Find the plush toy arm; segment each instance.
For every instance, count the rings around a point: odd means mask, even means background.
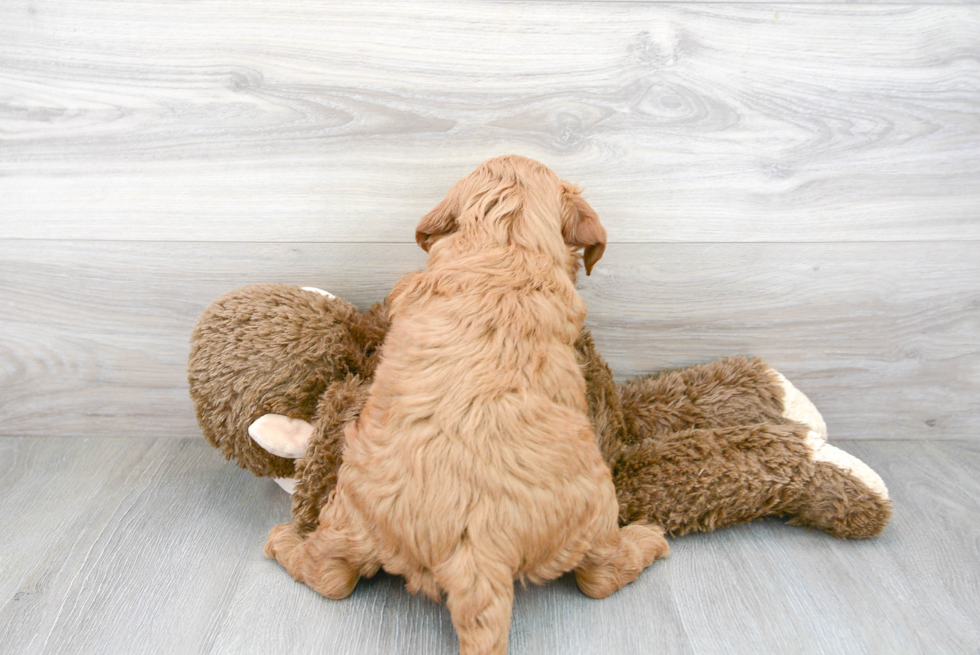
[[[757,358],[736,357],[718,360],[709,364],[642,377],[619,384],[628,442],[635,443],[645,438],[652,438],[682,430],[696,428],[723,428],[763,423],[783,423],[790,421],[802,423],[826,439],[826,426],[816,407],[783,376]]]
[[[318,524],[320,511],[327,501],[337,482],[337,475],[341,464],[347,424],[357,419],[366,401],[371,380],[353,374],[330,385],[320,398],[313,423],[313,433],[303,457],[296,462],[297,483],[292,504],[293,525],[299,534],[306,534],[315,530]]]

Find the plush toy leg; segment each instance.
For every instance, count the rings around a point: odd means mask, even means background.
[[[296,581],[307,585],[327,598],[340,599],[347,597],[354,589],[361,574],[370,577],[381,567],[369,544],[368,536],[359,515],[349,507],[346,497],[338,492],[325,509],[320,524],[316,531],[305,538],[299,535],[291,523],[275,526],[269,533],[263,553],[268,557],[277,559]]]
[[[638,378],[622,383],[619,387],[628,441],[634,442],[691,428],[723,428],[764,423],[778,423],[790,420],[806,425],[826,439],[828,428],[813,403],[782,375],[758,358],[733,357],[719,360],[703,365]]]
[[[782,415],[786,418],[808,426],[813,431],[824,441],[826,441],[828,433],[825,421],[813,403],[788,380],[776,370],[770,368],[771,372],[775,375],[783,393],[782,402],[783,409]]]
[[[684,430],[627,446],[611,466],[620,504],[620,524],[644,520],[663,526],[668,534],[679,535],[695,531],[708,531],[768,516],[789,516],[793,524],[812,526],[840,537],[869,537],[880,533],[891,516],[891,504],[881,478],[862,461],[824,442],[819,434],[797,423]]]
[[[313,421],[314,431],[304,456],[296,462],[297,485],[292,504],[293,525],[300,534],[308,534],[316,529],[322,509],[336,486],[346,440],[344,432],[346,425],[357,419],[366,400],[370,386],[370,380],[353,375],[330,384],[321,396]]]
[[[889,499],[888,491],[882,478],[863,461],[844,451],[826,442],[825,437],[814,431],[808,433],[805,444],[810,452],[811,459],[816,462],[824,462],[830,464],[860,481],[870,490],[885,500]]]
[[[879,535],[892,515],[892,504],[886,487],[879,475],[864,462],[850,454],[825,442],[818,433],[811,431],[804,441],[814,469],[799,499],[794,505],[790,523],[815,527],[841,538],[864,538]]]
[[[681,535],[696,531],[709,531],[787,511],[802,491],[810,465],[804,440],[808,431],[804,426],[794,424],[780,425],[769,424],[721,428],[681,430],[627,446],[611,466],[620,506],[619,524],[646,521],[662,526],[668,535]]]

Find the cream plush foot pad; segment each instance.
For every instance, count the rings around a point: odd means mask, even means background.
[[[776,370],[772,369],[784,391],[783,403],[784,407],[783,416],[789,419],[803,424],[810,427],[812,431],[816,432],[823,441],[827,440],[828,433],[825,421],[813,403],[788,380]]]
[[[888,491],[882,478],[870,467],[860,459],[826,442],[824,437],[814,431],[810,431],[805,441],[806,446],[813,461],[825,462],[835,466],[857,479],[875,493],[885,500],[889,499]]]

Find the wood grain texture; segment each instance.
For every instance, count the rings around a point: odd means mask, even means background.
[[[980,239],[980,6],[805,5],[506,2],[289,2],[151,2],[5,2],[0,28],[0,238],[325,242],[411,242],[415,220],[438,201],[451,184],[487,156],[517,151],[541,159],[584,187],[616,242],[911,240]]]
[[[401,579],[383,575],[360,583],[350,599],[330,602],[295,582],[276,564],[260,555],[268,527],[288,518],[288,498],[271,483],[238,470],[200,439],[146,439],[138,436],[112,439],[0,438],[0,489],[18,500],[0,508],[1,534],[0,651],[14,653],[196,652],[249,654],[274,652],[351,654],[456,653],[456,643],[448,613],[442,606],[406,593]],[[569,575],[548,585],[516,590],[510,653],[556,654],[819,653],[974,653],[980,640],[980,577],[974,564],[980,556],[980,444],[973,442],[838,442],[882,473],[896,502],[895,518],[882,536],[868,541],[845,541],[771,520],[673,540],[671,557],[654,565],[630,586],[599,602],[582,596]]]
[[[611,246],[591,276],[579,281],[598,346],[619,379],[739,354],[759,354],[796,383],[819,406],[836,438],[978,439],[980,411],[980,242],[911,244],[636,244]],[[138,432],[149,437],[198,435],[186,387],[185,369],[190,331],[199,313],[218,295],[248,283],[275,282],[323,287],[365,308],[385,295],[401,274],[424,265],[424,253],[414,245],[330,244],[212,244],[43,241],[0,243],[0,389],[0,434],[98,436]]]

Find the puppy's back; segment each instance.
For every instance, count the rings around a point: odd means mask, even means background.
[[[364,457],[367,468],[386,480],[383,521],[393,543],[412,550],[421,568],[438,568],[440,559],[451,555],[465,536],[487,556],[504,564],[517,576],[543,582],[571,568],[585,549],[597,515],[615,501],[608,470],[598,452],[585,411],[585,385],[572,348],[585,308],[570,308],[554,294],[527,281],[524,293],[513,277],[501,277],[496,286],[481,278],[477,293],[467,291],[465,276],[456,275],[454,293],[416,293],[446,273],[437,269],[416,274],[392,303],[392,327],[360,427],[367,432],[346,457]],[[364,479],[364,489],[371,489],[374,482]]]

